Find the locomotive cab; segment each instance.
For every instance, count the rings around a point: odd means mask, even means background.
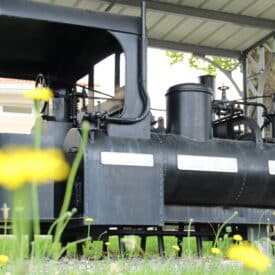
[[[50,17],[51,8],[47,7],[48,14],[41,15],[38,10],[33,19],[32,12],[33,5],[27,2],[25,6],[19,7],[15,10],[15,5],[4,5],[4,11],[0,18],[1,22],[0,33],[6,38],[2,40],[0,58],[1,62],[0,69],[1,77],[30,80],[35,81],[37,76],[41,74],[45,77],[47,85],[55,91],[55,100],[52,105],[54,110],[44,110],[44,115],[53,115],[52,119],[72,121],[75,117],[72,113],[79,110],[74,110],[69,95],[77,92],[78,102],[83,97],[82,108],[87,107],[90,112],[98,110],[114,115],[118,115],[123,111],[124,103],[124,90],[120,84],[121,78],[128,80],[121,62],[125,57],[123,49],[131,46],[131,35],[126,40],[122,33],[116,30],[102,28],[102,19],[89,14],[93,19],[88,25],[80,19],[83,14],[75,14],[70,21],[66,16],[60,21]],[[98,91],[95,87],[98,75],[102,73],[98,68],[107,58],[113,67],[106,73],[105,93]],[[63,108],[54,105],[63,97]],[[132,61],[127,59],[127,66],[133,66]],[[132,28],[132,32],[138,31],[136,26]],[[30,12],[25,13],[24,9],[29,8]],[[61,13],[63,9],[56,9]],[[19,47],[16,41],[20,41]],[[60,110],[64,111],[63,115]],[[104,105],[102,101],[106,101]]]

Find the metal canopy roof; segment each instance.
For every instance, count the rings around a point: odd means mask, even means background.
[[[275,0],[147,0],[148,13],[147,14],[147,23],[149,38],[149,45],[154,47],[192,52],[201,55],[213,55],[240,58],[242,54],[269,37],[275,35]],[[139,16],[140,12],[140,0],[32,0],[34,1],[66,6],[83,9],[115,13],[115,14]]]

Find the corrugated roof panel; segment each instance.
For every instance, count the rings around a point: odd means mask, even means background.
[[[149,10],[147,14],[147,26],[148,30],[149,30],[160,21],[163,16],[163,14],[158,12],[151,11]]]
[[[195,7],[199,7],[204,4],[207,0],[182,0],[182,3],[181,4],[183,5]]]
[[[81,1],[77,4],[77,8],[85,9],[90,10],[98,10],[98,8],[103,4],[99,2],[101,1],[96,0],[92,1],[87,0],[83,0]]]
[[[245,10],[246,10],[253,4],[258,0],[232,0],[224,9],[223,11],[230,13],[234,13],[237,14],[241,13]]]
[[[104,12],[105,12],[106,9],[109,5],[110,4],[102,3],[101,6],[100,5],[97,9],[97,11]]]
[[[183,29],[187,27],[185,22],[187,18],[183,16],[182,16],[178,23],[166,33],[166,35],[161,38],[165,40],[170,40],[175,41],[178,37],[180,32],[181,34],[182,30]]]
[[[243,41],[247,41],[246,40],[251,38],[251,36],[260,31],[262,30],[260,30],[252,28],[239,28],[239,31],[237,31],[228,39],[218,46],[221,47],[225,47],[229,49],[234,49]],[[240,48],[236,48],[238,51],[239,49]]]
[[[121,13],[121,14],[131,16],[140,16],[140,9],[136,8],[125,8]]]
[[[159,2],[163,2],[167,3],[176,4],[181,3],[181,0],[159,0]]]
[[[156,25],[152,26],[153,27],[149,29],[149,33],[153,35],[155,36],[153,37],[159,37],[160,39],[172,30],[182,19],[182,17],[180,16],[169,15],[165,15],[160,22]]]
[[[275,21],[275,0],[156,0],[152,3],[162,2],[170,4],[181,5],[200,8],[198,17],[201,11],[204,18],[203,9],[217,11],[221,11],[234,14],[246,15],[256,17],[254,21],[244,17],[240,20],[235,19],[240,23],[228,23],[235,17],[226,17],[226,22],[220,21],[223,19],[218,16],[216,21],[214,21],[215,13],[210,19],[205,19],[184,15],[184,9],[180,15],[175,8],[174,13],[166,13],[166,11],[148,10],[147,15],[147,27],[149,31],[149,37],[157,39],[181,43],[186,43],[211,47],[239,50],[244,50],[263,38],[271,31],[272,22],[259,21],[259,28],[254,26],[258,18],[265,18]],[[99,0],[32,0],[38,2],[48,3],[87,9],[104,11],[112,1],[106,2]],[[139,16],[140,12],[139,8],[133,8],[130,1],[124,1],[125,4],[129,3],[129,7],[116,3],[109,12],[120,14]],[[248,25],[251,24],[251,27],[243,27]]]
[[[275,19],[275,3],[274,6],[269,9],[259,16],[262,17],[273,20]]]
[[[204,21],[199,28],[195,31],[191,33],[186,37],[185,36],[185,41],[189,43],[195,44],[199,44],[214,32],[220,27],[222,26],[222,23],[213,21]]]
[[[125,6],[119,5],[114,5],[111,10],[112,13],[119,14],[125,9]]]
[[[76,2],[75,0],[55,0],[55,4],[69,7],[73,6]]]
[[[260,0],[262,1],[257,1],[242,13],[242,14],[250,16],[257,16],[261,13],[265,11],[273,5],[274,5],[274,0]]]
[[[114,6],[112,9],[112,13],[115,13],[119,15],[123,15],[123,13],[126,9],[126,6],[116,5],[118,6]]]
[[[186,18],[177,28],[170,32],[170,33],[167,37],[166,35],[166,40],[176,41],[178,42],[182,42],[186,36],[187,36],[191,33],[202,24],[203,20],[190,18]]]
[[[213,0],[209,0],[203,4],[202,8],[206,9],[215,10],[223,10],[224,7],[228,5],[230,1],[233,1],[231,0],[219,0],[221,1]]]
[[[267,35],[268,35],[269,32],[267,31],[262,30],[259,32],[253,33],[251,37],[247,39],[235,47],[238,48],[236,49],[242,50],[242,51],[247,49],[248,48],[252,45],[253,45],[258,41],[260,40]]]
[[[48,4],[52,1],[50,0],[35,0],[34,2],[46,3]]]
[[[206,46],[213,47],[213,46],[217,47],[216,46],[221,44],[228,39],[237,31],[241,28],[240,27],[236,25],[232,24],[227,24],[223,23],[220,28],[210,35],[204,40],[202,44]]]

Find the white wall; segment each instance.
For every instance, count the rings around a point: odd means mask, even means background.
[[[32,100],[23,97],[23,92],[28,89],[32,88],[32,85],[23,85],[25,84],[17,85],[19,84],[11,85],[13,84],[6,85],[2,84],[0,87],[0,132],[17,133],[29,133],[34,123],[34,117],[33,113],[20,113],[22,107],[31,111],[33,106]],[[4,110],[5,108],[4,106],[13,108],[13,112],[8,112]],[[17,113],[16,111],[16,107],[19,107]]]

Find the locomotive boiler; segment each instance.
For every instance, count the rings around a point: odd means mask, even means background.
[[[259,219],[264,211],[272,224],[275,220],[272,214],[275,205],[275,138],[263,138],[260,127],[253,118],[246,117],[242,106],[252,104],[246,101],[213,100],[214,87],[211,83],[211,77],[203,76],[198,83],[186,83],[173,86],[166,92],[166,128],[163,124],[163,119],[154,119],[150,111],[150,103],[146,86],[146,49],[147,45],[145,11],[144,1],[141,18],[91,12],[25,1],[0,1],[1,6],[0,21],[0,34],[6,39],[0,43],[0,77],[34,80],[41,73],[55,94],[51,103],[43,106],[43,147],[62,147],[69,161],[73,159],[80,147],[82,137],[79,129],[82,121],[90,121],[89,140],[74,185],[71,206],[79,209],[66,232],[68,238],[78,238],[85,233],[85,217],[94,217],[92,233],[96,236],[117,234],[121,237],[126,234],[141,235],[143,246],[147,235],[158,235],[161,252],[163,247],[163,235],[170,234],[181,238],[187,234],[184,225],[192,221],[194,228],[191,234],[197,237],[199,251],[203,237],[214,238],[209,223],[217,226],[238,210],[238,215],[232,220],[233,232],[240,232],[245,236],[249,235],[249,228],[258,228]],[[41,187],[39,191],[41,220],[46,229],[49,222],[57,218],[66,185],[52,183]],[[109,57],[113,60],[112,94],[96,90],[96,71],[99,63]],[[0,135],[0,147],[12,144],[32,144],[33,134],[27,135],[6,133]],[[0,204],[8,201],[9,194],[1,189]],[[263,112],[267,120],[274,126],[271,113]],[[174,225],[173,230],[164,230],[164,225]],[[19,48],[14,44],[14,36],[21,42]],[[84,76],[88,79],[87,85],[80,85]],[[122,75],[126,79],[122,84]],[[268,224],[265,219],[261,224]]]

